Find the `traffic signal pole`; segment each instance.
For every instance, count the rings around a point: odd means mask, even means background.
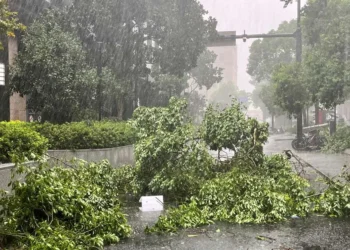
[[[227,40],[231,41],[235,41],[238,39],[242,39],[245,43],[247,39],[254,38],[284,38],[282,37],[289,38],[295,38],[296,42],[296,62],[301,64],[302,60],[302,43],[301,20],[301,0],[297,0],[297,30],[293,33],[270,34],[252,34],[250,35],[245,33],[245,30],[243,35],[239,35],[223,36],[219,37],[219,40],[223,41]],[[301,140],[303,135],[302,118],[302,110],[301,110],[296,114],[297,118],[297,136],[298,140]],[[292,2],[288,0],[286,0],[288,1],[282,0],[280,0],[285,2],[285,7],[290,3]]]

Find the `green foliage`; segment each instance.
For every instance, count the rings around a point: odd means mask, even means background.
[[[132,122],[133,126],[138,133],[139,140],[135,146],[135,151],[137,174],[138,181],[140,181],[140,193],[145,194],[162,194],[170,200],[175,199],[183,199],[189,197],[193,194],[198,191],[203,181],[212,174],[209,170],[213,163],[213,160],[208,151],[205,144],[197,139],[198,135],[195,129],[188,121],[186,109],[187,103],[183,100],[171,99],[168,107],[164,108],[139,108],[135,110]]]
[[[248,74],[252,76],[254,80],[258,83],[271,80],[271,77],[276,66],[280,64],[292,63],[295,59],[295,38],[267,38],[265,39],[261,39],[254,41],[250,49],[250,53],[248,65],[247,70]],[[294,33],[297,27],[296,20],[293,20],[289,22],[284,21],[280,24],[277,30],[271,30],[268,34],[289,33]]]
[[[340,153],[344,151],[349,148],[350,148],[350,127],[346,126],[337,128],[336,133],[331,136],[329,135],[326,137],[327,141],[325,146],[321,149],[324,151],[330,153]]]
[[[350,175],[349,168],[345,166],[342,170],[342,172],[339,177],[339,178],[334,181],[327,180],[325,184],[328,184],[328,188],[321,195],[317,201],[315,208],[315,212],[319,212],[331,217],[350,217]]]
[[[120,119],[130,117],[139,100],[143,105],[152,106],[167,106],[170,96],[179,96],[187,86],[187,82],[182,79],[197,65],[198,59],[207,46],[209,40],[217,35],[215,19],[206,17],[207,13],[197,0],[184,1],[180,0],[171,1],[157,0],[148,1],[142,0],[107,0],[103,1],[91,0],[74,0],[70,1],[54,0],[49,1],[41,0],[13,0],[23,22],[29,25],[35,20],[33,25],[37,28],[38,22],[42,23],[47,22],[39,17],[49,9],[55,9],[59,14],[50,22],[58,23],[63,33],[71,35],[63,42],[52,30],[50,36],[60,44],[59,48],[65,47],[66,43],[71,43],[73,48],[77,40],[84,50],[84,57],[82,61],[78,57],[75,65],[69,65],[70,61],[58,61],[55,69],[60,69],[64,64],[78,72],[86,68],[87,63],[93,70],[101,66],[108,76],[102,76],[102,98],[98,98],[102,103],[104,117],[116,117]],[[81,91],[90,92],[77,97],[88,97],[90,102],[86,102],[84,106],[77,102],[73,114],[68,114],[64,121],[74,121],[93,118],[96,113],[91,112],[97,108],[96,101],[96,71],[86,69],[91,72],[69,78],[80,80],[79,84],[71,84],[76,87],[82,86]],[[146,80],[150,75],[150,70],[146,67],[148,63],[159,66],[160,73],[174,80],[171,91],[162,81],[155,83]],[[41,66],[23,69],[21,76],[33,75],[33,69],[45,69],[53,63],[37,53],[33,56],[32,47],[24,51],[39,60]],[[45,80],[40,85],[48,84],[63,78],[57,71],[51,74],[51,78]],[[43,43],[56,44],[52,41],[45,39],[36,33],[38,41],[32,44],[39,44],[44,47]],[[72,50],[62,48],[57,51],[66,51],[68,55]],[[20,86],[16,89],[23,93],[25,86]],[[212,67],[205,74],[210,74],[216,68]],[[149,45],[150,40],[154,41],[157,46]],[[35,78],[27,81],[29,87]],[[35,96],[28,101],[38,100]],[[65,107],[59,104],[55,109]],[[53,96],[46,96],[51,101]],[[202,80],[206,77],[197,76]],[[51,115],[56,112],[46,112]],[[75,90],[68,93],[74,94]],[[87,82],[92,86],[86,86]]]
[[[174,96],[179,97],[182,93],[188,86],[188,79],[186,76],[182,77],[179,77],[175,75],[167,74],[163,74],[159,69],[159,65],[152,67],[152,71],[151,75],[153,78],[153,80],[147,82],[142,88],[142,92],[140,100],[141,105],[146,106],[150,106],[163,107],[168,105],[170,98]]]
[[[231,106],[221,111],[211,105],[208,108],[205,115],[202,127],[203,133],[203,139],[210,148],[212,150],[218,150],[220,151],[225,148],[232,150],[236,153],[239,152],[240,156],[250,157],[255,162],[260,160],[263,153],[263,144],[267,141],[268,131],[267,124],[259,124],[255,119],[247,118],[242,111],[240,105],[234,101]]]
[[[121,117],[125,111],[133,111],[139,99],[144,106],[163,106],[167,105],[171,96],[178,96],[187,86],[187,82],[182,79],[196,64],[198,58],[205,49],[209,38],[216,32],[216,21],[211,18],[203,18],[207,13],[199,2],[195,0],[184,1],[180,0],[172,1],[157,0],[151,1],[125,0],[108,0],[104,1],[88,0],[74,0],[65,13],[64,25],[66,29],[76,33],[86,49],[89,64],[96,68],[101,63],[103,67],[112,71],[116,80],[109,83],[115,87],[109,89],[113,91],[105,91],[110,95],[103,99],[104,105],[110,107],[114,111],[107,114]],[[150,75],[150,71],[146,66],[148,62],[158,66],[160,78],[153,82],[146,80]],[[157,46],[149,46],[150,36]],[[99,50],[99,42],[103,48]],[[123,115],[128,117],[128,113]],[[128,106],[132,106],[131,110]]]
[[[54,11],[47,13],[31,25],[23,40],[23,48],[16,59],[15,65],[11,70],[10,90],[13,92],[18,92],[22,95],[30,95],[28,102],[28,108],[36,112],[41,112],[43,121],[48,121],[59,123],[72,121],[76,116],[89,110],[93,109],[96,89],[96,72],[88,67],[85,62],[86,58],[80,42],[73,34],[65,32],[61,26],[60,21],[60,14]]]
[[[215,67],[214,64],[217,58],[217,56],[214,52],[210,51],[207,48],[198,58],[196,67],[191,70],[189,75],[194,82],[196,86],[195,85],[196,90],[197,88],[202,89],[204,86],[206,89],[210,89],[215,83],[219,83],[222,79],[222,73],[223,69],[221,68]]]
[[[245,157],[254,164],[258,164],[263,158],[262,145],[267,141],[267,125],[258,123],[255,119],[247,119],[242,112],[239,104],[233,102],[232,106],[222,111],[218,110],[211,106],[206,112],[203,124],[197,128],[193,126],[188,118],[186,109],[187,105],[185,100],[171,99],[169,107],[163,108],[138,108],[134,113],[132,124],[134,128],[138,133],[135,148],[137,178],[140,183],[140,194],[162,194],[169,199],[185,199],[198,192],[204,182],[215,177],[218,172],[226,172],[227,168],[219,163],[215,164],[214,158],[209,155],[208,148],[215,150],[226,148],[236,151],[236,158]]]
[[[203,89],[210,90],[215,84],[219,83],[221,86],[222,74],[222,68],[216,67],[214,66],[217,56],[214,52],[210,51],[207,49],[200,55],[197,61],[197,66],[190,71],[188,75],[190,79],[188,84],[189,86],[184,95],[187,99],[189,108],[188,107],[190,117],[191,117],[195,120],[202,119],[206,106],[206,99],[204,95],[197,91]]]
[[[256,86],[251,95],[252,102],[254,106],[254,107],[258,108],[258,107],[262,110],[264,119],[264,122],[267,117],[268,117],[269,113],[269,110],[265,104],[262,100],[261,94],[264,84],[260,84]]]
[[[128,123],[124,122],[102,121],[103,122],[90,121],[80,122],[66,123],[61,125],[57,125],[49,123],[44,123],[42,124],[38,123],[26,124],[49,140],[49,149],[74,149],[109,148],[130,145],[134,143],[135,139],[135,134],[131,127]]]
[[[274,86],[275,91],[274,96],[275,105],[279,106],[282,110],[287,112],[290,115],[294,115],[299,114],[302,110],[309,102],[309,93],[306,87],[305,80],[303,77],[303,73],[301,65],[297,64],[288,64],[284,65],[280,65],[274,72],[272,78],[272,82]]]
[[[66,123],[61,125],[46,123],[2,122],[0,124],[0,149],[1,154],[0,161],[6,162],[11,160],[15,161],[32,160],[39,156],[43,155],[47,149],[69,149],[73,150],[82,149],[89,149],[110,148],[124,146],[134,144],[136,137],[135,132],[129,124],[125,122],[101,121],[103,122],[89,121],[84,122]]]
[[[17,173],[25,175],[24,182],[12,181],[12,194],[1,193],[0,200],[1,205],[0,212],[0,231],[9,233],[3,236],[4,240],[10,243],[14,239],[13,245],[26,249],[83,249],[102,248],[105,244],[116,243],[121,239],[129,236],[130,228],[124,215],[121,211],[116,189],[115,170],[106,162],[97,163],[73,162],[71,167],[51,166],[45,163],[40,163],[38,167],[28,168],[21,166],[17,169]]]
[[[305,9],[305,16],[304,20],[305,32],[305,36],[309,46],[306,51],[305,56],[305,70],[309,88],[314,101],[318,101],[326,108],[330,108],[340,104],[344,103],[349,94],[350,81],[349,80],[350,65],[348,60],[350,40],[349,39],[350,20],[349,13],[350,9],[349,1],[345,0],[337,0],[329,1],[325,5],[325,1],[318,0],[314,1],[309,1]]]
[[[263,84],[261,87],[261,91],[259,94],[259,96],[262,101],[266,106],[271,115],[279,115],[283,113],[280,107],[276,105],[275,97],[275,93],[276,89],[274,88],[276,87],[275,85],[270,83],[271,84]]]
[[[17,17],[17,13],[15,12],[10,11],[8,5],[8,1],[6,0],[0,0],[0,21],[1,19],[0,26],[0,34],[5,35],[8,37],[15,37],[15,31],[17,30],[21,30],[21,31],[25,30],[25,26],[19,22]],[[0,49],[3,49],[3,45],[1,41],[0,44]]]
[[[149,9],[149,16],[150,34],[159,47],[155,49],[154,58],[154,62],[160,65],[162,73],[168,73],[173,75],[182,76],[196,66],[198,58],[206,48],[208,42],[211,36],[216,35],[216,20],[210,17],[204,18],[207,13],[200,2],[196,0],[190,0],[186,1],[180,0],[169,1],[160,0],[146,1]]]
[[[42,156],[46,152],[48,145],[48,141],[42,136],[38,133],[32,130],[25,126],[25,123],[19,122],[0,122],[0,162],[6,163],[9,162],[21,162],[30,160],[34,160],[38,157]]]
[[[136,179],[137,169],[133,166],[123,166],[116,169],[115,169],[113,173],[114,187],[117,191],[119,195],[136,194],[140,188],[138,180]]]
[[[264,162],[252,171],[252,165],[247,161],[243,161],[231,162],[234,166],[231,171],[205,183],[198,194],[191,198],[191,202],[169,210],[166,216],[161,216],[155,226],[146,230],[149,232],[174,232],[182,228],[196,227],[209,224],[215,221],[224,221],[236,223],[268,223],[282,221],[295,214],[302,216],[306,216],[310,208],[310,202],[307,198],[307,192],[305,191],[308,186],[307,181],[296,175],[286,159],[281,156],[278,155],[270,157],[265,157]]]

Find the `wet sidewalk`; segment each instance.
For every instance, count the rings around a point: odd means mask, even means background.
[[[329,176],[334,176],[340,174],[341,170],[344,165],[350,165],[350,155],[346,154],[330,154],[324,153],[320,151],[310,151],[312,152],[304,151],[292,151],[301,158],[319,170],[323,173]],[[295,135],[281,134],[283,135],[276,135],[270,136],[267,143],[264,147],[264,152],[269,155],[277,153],[281,153],[285,150],[292,150],[291,142],[295,137]]]

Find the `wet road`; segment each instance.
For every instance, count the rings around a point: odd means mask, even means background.
[[[260,249],[265,250],[343,250],[350,249],[350,220],[331,219],[320,216],[314,216],[303,219],[292,219],[284,223],[268,225],[242,225],[221,223],[196,229],[184,230],[174,235],[145,235],[143,231],[146,225],[152,225],[157,219],[160,213],[141,213],[137,208],[137,204],[132,208],[125,209],[129,216],[129,221],[134,231],[132,237],[115,246],[106,247],[109,250],[156,250],[160,249],[171,250],[229,250],[233,249],[256,250]],[[350,155],[332,155],[319,152],[293,152],[319,170],[328,175],[332,176],[338,174],[341,170],[342,166],[350,162]],[[291,140],[295,137],[288,135],[275,135],[270,137],[264,149],[266,154],[280,153],[284,150],[291,149]]]
[[[220,223],[196,229],[185,230],[176,235],[168,235],[164,236],[154,235],[148,236],[139,231],[132,238],[122,242],[116,246],[107,247],[108,250],[139,250],[143,249],[152,250],[160,249],[173,250],[230,250],[234,249],[245,250],[257,250],[259,249],[266,250],[337,250],[350,249],[350,221],[342,220],[332,220],[322,217],[312,217],[305,219],[296,219],[283,223],[268,225],[236,225]],[[148,221],[143,215],[143,218],[137,217],[137,220],[131,220],[131,223],[136,230],[142,230],[143,226],[152,222],[151,215],[148,215]]]
[[[318,151],[307,152],[303,151],[292,151],[297,155],[310,164],[325,174],[330,176],[334,176],[340,174],[341,170],[344,165],[349,165],[350,161],[350,155],[342,154],[328,154]],[[295,135],[274,135],[269,138],[267,143],[264,148],[264,152],[267,154],[281,153],[284,150],[292,150],[291,142],[295,137]]]

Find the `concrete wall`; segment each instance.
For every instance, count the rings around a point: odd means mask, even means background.
[[[16,164],[11,163],[9,164],[0,164],[0,189],[7,190],[5,191],[10,191],[10,187],[8,187],[8,185],[11,179],[12,170],[14,169],[15,165]],[[24,176],[15,175],[15,179],[18,180],[19,180]],[[28,162],[27,165],[32,166],[36,163],[33,162]]]
[[[134,165],[135,161],[134,156],[134,149],[133,145],[128,146],[115,148],[103,149],[92,149],[71,151],[69,150],[51,150],[47,153],[51,156],[57,159],[68,161],[74,158],[82,159],[89,162],[98,162],[106,159],[110,162],[112,166],[117,167],[124,165]],[[11,171],[15,165],[13,164],[0,164],[0,189],[9,190],[7,186],[11,178]]]
[[[89,149],[70,151],[72,150],[49,150],[48,153],[51,156],[60,160],[68,161],[74,158],[81,159],[90,162],[98,162],[106,159],[110,162],[112,166],[117,167],[124,165],[134,165],[135,161],[134,156],[134,148],[132,144],[128,146],[114,148],[100,149]]]
[[[9,190],[9,187],[7,186],[11,178],[11,169],[13,169],[14,165],[15,164],[0,164],[0,189]]]

